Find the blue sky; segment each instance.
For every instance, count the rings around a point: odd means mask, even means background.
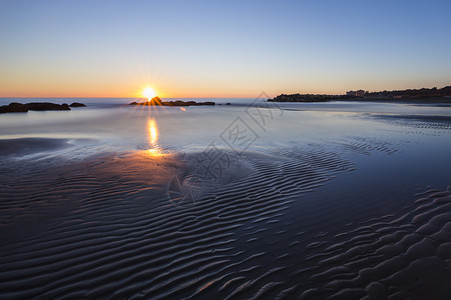
[[[132,96],[145,85],[151,85],[162,95],[170,97],[253,97],[264,91],[273,96],[280,93],[342,93],[349,89],[383,90],[451,85],[451,17],[451,1],[215,1],[0,1],[0,96],[100,96],[111,97]]]

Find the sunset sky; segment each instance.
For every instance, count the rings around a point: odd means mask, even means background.
[[[150,84],[161,97],[256,97],[263,91],[272,96],[282,93],[343,93],[350,89],[383,90],[428,87],[451,85],[451,1],[392,1],[136,1],[34,1],[0,0],[0,97],[139,97],[141,89]]]

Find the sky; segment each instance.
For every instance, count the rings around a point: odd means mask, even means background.
[[[144,86],[152,86],[160,97],[257,97],[262,91],[272,97],[282,93],[304,93],[341,94],[350,90],[362,89],[371,91],[444,86],[451,85],[451,1],[384,0],[380,1],[300,1],[195,1],[132,1],[62,0],[52,1],[0,0],[0,97],[139,97]]]

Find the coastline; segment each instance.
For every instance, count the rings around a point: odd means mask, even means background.
[[[351,98],[346,98],[330,100],[312,101],[270,101],[268,102],[283,103],[310,103],[333,102],[341,102],[339,101],[348,102],[367,102],[388,103],[414,104],[451,104],[451,98],[443,97],[421,98],[405,98],[401,99],[397,98],[381,97],[371,97],[353,98],[349,97]]]
[[[364,98],[352,99],[352,98],[344,100],[345,101],[360,101],[364,102],[366,101],[370,102],[391,103],[415,104],[451,104],[451,98],[447,97],[443,97],[421,98],[401,98],[403,99],[395,98],[388,98],[380,97],[382,98],[370,97],[362,97]]]

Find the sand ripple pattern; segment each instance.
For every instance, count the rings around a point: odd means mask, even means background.
[[[359,227],[335,236],[332,244],[309,259],[314,261],[315,269],[315,274],[311,274],[305,281],[310,281],[313,288],[301,291],[300,287],[294,294],[304,299],[361,299],[451,299],[451,293],[450,287],[451,279],[451,185],[446,191],[429,191],[416,201],[413,209],[398,218],[391,216],[385,216],[379,219],[371,220]]]
[[[195,205],[183,208],[170,204],[163,186],[130,179],[139,171],[131,167],[123,170],[120,175],[95,172],[103,165],[91,165],[69,173],[62,172],[52,180],[39,179],[42,171],[28,170],[30,175],[22,180],[2,178],[3,185],[0,190],[1,231],[3,239],[0,262],[0,297],[16,299],[46,298],[141,299],[215,298],[232,299],[292,299],[298,297],[313,298],[349,299],[368,296],[370,300],[385,296],[410,298],[423,297],[432,291],[440,296],[451,297],[448,290],[433,289],[439,280],[442,287],[448,287],[451,246],[451,201],[450,190],[423,194],[415,207],[402,217],[386,216],[333,236],[325,231],[311,234],[298,227],[295,219],[287,216],[294,201],[302,201],[302,196],[329,181],[338,173],[352,171],[355,166],[331,149],[312,147],[295,147],[267,155],[247,155],[245,159],[251,171],[247,177],[229,183],[204,195]],[[354,148],[366,151],[385,151],[387,146],[369,146],[365,140],[356,140]],[[18,224],[26,224],[20,228],[23,235],[8,236],[6,232]],[[343,147],[344,143],[334,143],[330,148]]]
[[[273,256],[278,247],[271,235],[290,236],[286,231],[273,232],[282,221],[284,213],[296,196],[312,190],[332,178],[334,173],[350,169],[352,164],[333,153],[293,150],[279,153],[269,161],[267,156],[249,155],[247,159],[252,171],[249,176],[206,195],[196,205],[182,209],[170,203],[163,187],[143,185],[139,182],[127,180],[127,173],[136,172],[130,167],[120,176],[113,174],[99,178],[94,165],[69,174],[59,173],[54,180],[39,179],[41,174],[37,171],[28,170],[30,175],[22,180],[2,178],[6,184],[0,189],[2,236],[8,241],[2,245],[2,256],[0,260],[0,287],[2,297],[28,299],[37,297],[50,298],[149,298],[209,297],[213,296],[239,298],[243,295],[264,296],[280,288],[282,282],[274,282],[273,277],[287,267],[283,265],[268,267],[267,261],[277,259]],[[22,224],[22,235],[7,236],[8,227],[17,231],[16,224]]]
[[[360,117],[377,121],[385,123],[392,125],[404,127],[411,129],[408,133],[414,134],[438,136],[445,133],[449,132],[451,129],[451,116],[419,115],[403,115],[381,114],[362,114]]]

